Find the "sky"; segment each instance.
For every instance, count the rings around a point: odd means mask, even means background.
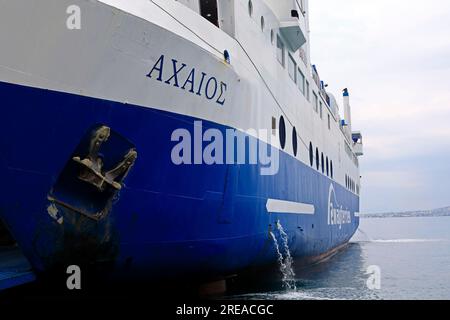
[[[361,211],[366,213],[431,209],[450,206],[450,11],[450,0],[430,0],[426,1],[410,0],[310,0],[311,60],[317,65],[320,76],[329,86],[329,91],[339,97],[342,88],[350,88],[353,130],[361,130],[364,136],[365,154],[360,160],[362,180]]]

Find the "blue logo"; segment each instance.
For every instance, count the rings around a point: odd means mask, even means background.
[[[338,202],[337,204],[337,199],[333,184],[330,184],[329,194],[328,199],[328,225],[338,225],[340,230],[342,227],[342,225],[351,224],[351,212],[347,210],[344,210],[342,206],[339,207]]]

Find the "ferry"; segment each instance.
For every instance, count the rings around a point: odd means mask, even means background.
[[[189,277],[205,279],[223,279],[247,269],[276,263],[279,257],[275,245],[282,226],[289,255],[298,263],[319,261],[345,246],[358,228],[361,190],[359,159],[363,154],[363,134],[352,130],[349,89],[342,89],[343,118],[337,98],[329,92],[310,56],[309,0],[15,0],[0,2],[0,89],[1,105],[0,130],[0,217],[3,233],[7,232],[30,263],[33,272],[38,278],[54,270],[75,265],[99,268],[118,278],[162,278]]]

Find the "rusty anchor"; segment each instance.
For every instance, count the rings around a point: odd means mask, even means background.
[[[103,192],[109,187],[110,187],[118,191],[122,189],[122,181],[128,173],[135,162],[137,158],[137,151],[134,149],[130,149],[124,157],[123,160],[112,169],[106,172],[103,171],[103,160],[99,155],[99,151],[103,143],[105,143],[109,138],[112,130],[106,126],[102,126],[93,133],[90,143],[89,150],[87,157],[83,159],[77,156],[72,159],[82,167],[77,178],[94,186],[100,191]]]

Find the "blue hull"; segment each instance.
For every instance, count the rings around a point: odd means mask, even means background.
[[[171,142],[171,133],[181,127],[193,132],[195,118],[132,105],[4,83],[0,83],[2,112],[0,127],[0,172],[2,179],[0,197],[0,215],[36,271],[43,272],[58,264],[68,265],[74,263],[83,255],[91,263],[107,263],[115,273],[125,276],[143,274],[154,276],[200,274],[211,276],[223,276],[248,267],[276,262],[276,255],[269,232],[279,219],[288,235],[291,254],[300,259],[307,259],[323,255],[347,242],[357,229],[360,220],[353,214],[359,211],[359,198],[329,178],[284,152],[280,153],[280,170],[276,176],[262,176],[258,165],[174,165],[171,160],[171,151],[175,143]],[[97,125],[106,125],[126,139],[139,153],[138,159],[126,178],[124,187],[113,200],[107,217],[99,221],[76,216],[64,208],[59,209],[65,222],[61,224],[48,214],[49,195],[57,194],[70,198],[70,190],[59,186],[64,173],[83,137]],[[268,214],[266,204],[268,198],[314,204],[315,215]],[[328,196],[331,183],[334,188],[338,204],[351,212],[351,223],[339,225],[328,225]],[[215,128],[225,132],[227,127],[203,120],[203,128]]]

